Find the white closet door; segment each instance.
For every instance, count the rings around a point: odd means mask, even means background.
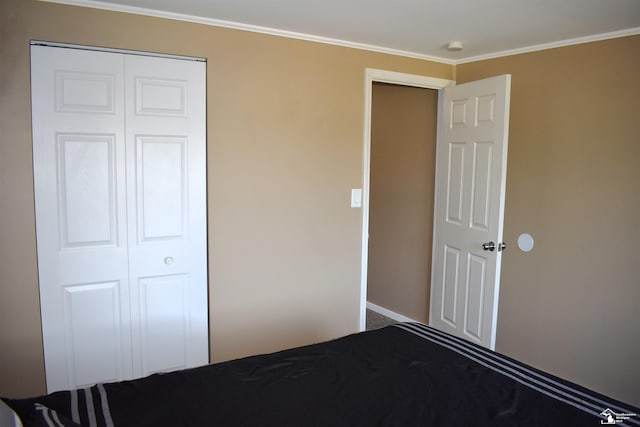
[[[208,360],[208,340],[206,248],[206,206],[205,63],[199,62],[137,56],[126,56],[126,122],[127,156],[128,232],[130,252],[131,304],[134,323],[134,374],[138,376],[156,372],[206,364]]]
[[[67,49],[32,46],[32,99],[34,180],[39,281],[47,388],[49,392],[72,387],[79,387],[101,381],[111,381],[132,377],[126,223],[124,108],[124,61],[122,55]]]
[[[47,386],[48,392],[103,382],[132,378],[155,372],[202,365],[208,362],[208,336],[206,250],[205,64],[199,62],[72,49],[32,46],[32,78],[34,173],[38,257]]]

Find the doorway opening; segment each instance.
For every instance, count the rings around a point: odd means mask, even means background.
[[[366,330],[367,309],[397,321],[419,320],[428,323],[428,291],[431,242],[431,232],[433,213],[433,182],[436,172],[431,166],[425,188],[431,187],[430,194],[419,194],[421,208],[411,209],[413,218],[409,221],[403,221],[397,214],[402,205],[414,204],[419,188],[405,188],[408,183],[415,183],[421,179],[411,173],[424,176],[425,171],[418,168],[402,167],[402,163],[420,155],[420,150],[430,152],[426,157],[426,164],[435,160],[435,144],[437,129],[438,91],[455,83],[449,80],[371,69],[367,69],[365,81],[365,103],[363,209],[360,324],[360,330]],[[391,93],[391,99],[405,96],[418,102],[432,98],[431,113],[423,112],[431,115],[433,138],[431,148],[405,142],[411,140],[411,136],[401,133],[409,131],[401,125],[414,114],[421,112],[408,110],[404,113],[395,112],[397,128],[377,129],[378,123],[373,122],[374,117],[385,113],[383,104],[373,104],[374,91],[379,96],[385,97]],[[390,289],[388,276],[394,274],[402,279],[404,290]],[[408,243],[406,237],[411,235],[411,223],[423,223],[422,230],[415,230],[417,235],[421,234],[421,238],[411,238]],[[373,263],[390,255],[397,260],[404,260],[394,266],[389,264]],[[393,139],[404,139],[405,149],[393,151]],[[376,177],[381,178],[383,187],[376,185],[373,195],[371,191],[373,181],[381,182]],[[402,223],[402,232],[391,224],[399,218]],[[386,141],[380,148],[377,142],[381,133]],[[425,244],[429,255],[420,261],[416,258],[425,253]],[[427,216],[420,221],[418,216],[427,209]],[[410,88],[431,89],[427,91],[411,91]],[[394,177],[393,182],[385,182],[385,176]],[[411,317],[397,313],[394,309],[408,313]],[[372,151],[372,140],[376,138],[375,152]],[[406,260],[412,266],[405,271]],[[421,289],[416,289],[416,283],[422,282]],[[415,245],[422,245],[421,249],[416,251]],[[409,309],[397,309],[404,304]],[[425,209],[425,198],[430,199]],[[409,253],[414,260],[407,260]],[[422,187],[424,192],[425,183],[421,182]],[[407,191],[395,191],[400,188]],[[372,237],[371,232],[378,234]],[[374,301],[368,300],[369,295]]]
[[[371,328],[372,320],[386,312],[391,321],[399,318],[398,314],[423,323],[428,323],[430,270],[432,238],[438,90],[374,82],[372,97],[370,194],[369,203],[369,229],[367,301],[367,329]]]

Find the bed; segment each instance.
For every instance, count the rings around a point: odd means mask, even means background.
[[[376,330],[350,335],[333,341],[186,370],[152,375],[141,379],[104,384],[27,399],[4,399],[7,421],[15,412],[24,426],[209,426],[459,426],[594,426],[608,423],[640,427],[639,408],[625,404],[527,366],[512,359],[418,323],[401,323]]]

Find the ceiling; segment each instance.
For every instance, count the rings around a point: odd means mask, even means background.
[[[44,0],[55,2],[152,15],[317,41],[452,63],[456,63],[514,53],[632,34],[640,34],[640,0],[102,0]],[[446,47],[449,41],[461,41],[465,49],[458,52],[450,52]]]

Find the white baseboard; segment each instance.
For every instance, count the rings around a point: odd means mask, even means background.
[[[375,304],[367,301],[366,305],[367,309],[369,309],[377,313],[390,318],[399,322],[416,322],[416,320],[410,318],[390,310],[386,309]]]

